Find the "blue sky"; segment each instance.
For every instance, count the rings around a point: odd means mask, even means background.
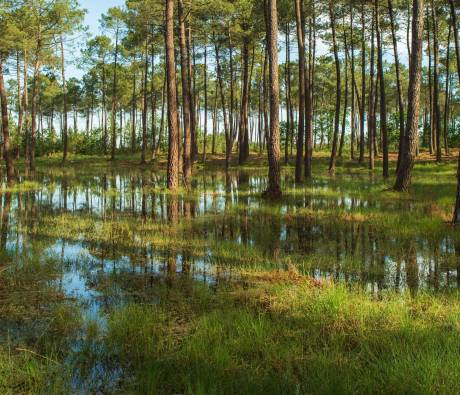
[[[99,30],[99,21],[101,14],[105,13],[110,8],[116,6],[121,6],[125,4],[125,0],[80,0],[81,7],[87,10],[85,21],[86,25],[88,25],[92,34],[97,34]]]

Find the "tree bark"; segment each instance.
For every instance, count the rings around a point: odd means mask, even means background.
[[[183,159],[183,174],[185,187],[189,189],[191,185],[192,167],[192,146],[191,123],[191,97],[189,75],[189,57],[187,51],[186,34],[183,5],[183,0],[179,0],[178,4],[179,32],[179,38],[181,65],[182,95],[182,106],[183,118],[184,136]]]
[[[454,35],[454,39],[456,58],[457,70],[458,78],[460,81],[460,48],[458,26],[457,17],[455,5],[453,0],[449,0],[451,19]],[[459,154],[457,176],[457,182],[456,203],[455,203],[453,219],[452,220],[453,224],[458,225],[460,222],[460,152]]]
[[[424,0],[413,0],[412,13],[412,32],[411,53],[409,73],[408,105],[407,128],[405,135],[404,149],[397,175],[396,181],[394,187],[395,191],[406,191],[410,185],[417,147],[420,104],[420,90],[422,74],[422,70],[421,63],[423,47],[423,35],[424,15],[423,6]]]
[[[167,183],[168,189],[173,190],[177,189],[179,182],[179,136],[178,121],[177,106],[176,83],[175,49],[174,46],[174,0],[166,0],[165,27],[165,43],[166,57],[165,61],[166,65],[167,90],[168,112],[169,141],[168,156]]]
[[[295,182],[301,182],[303,178],[303,151],[304,145],[305,123],[305,47],[305,24],[303,4],[303,0],[296,0],[295,4],[296,10],[296,25],[299,59],[299,100],[298,130],[297,141],[296,163],[295,174]]]
[[[441,131],[441,119],[439,99],[439,55],[438,32],[438,27],[436,7],[434,1],[435,0],[431,0],[431,13],[433,25],[432,24],[433,34],[433,49],[434,61],[433,76],[434,74],[433,83],[433,97],[434,123],[436,143],[436,161],[439,162],[442,160]]]
[[[61,62],[61,75],[62,79],[63,109],[63,161],[66,162],[68,155],[68,117],[67,88],[65,73],[65,60],[64,47],[63,36],[61,33],[60,38]]]
[[[398,53],[397,40],[392,0],[388,0],[388,7],[390,20],[390,24],[393,44],[394,59],[395,63],[396,79],[397,87],[399,118],[399,143],[398,152],[397,169],[399,168],[400,160],[403,149],[405,130],[404,118],[405,114],[404,108],[403,97],[401,82],[400,68],[399,57]]]
[[[267,17],[267,42],[269,62],[269,77],[270,109],[270,132],[268,148],[268,160],[269,164],[268,185],[265,195],[270,198],[280,198],[282,193],[280,182],[280,140],[279,117],[279,88],[278,65],[278,29],[277,0],[268,0]]]
[[[11,150],[9,130],[9,124],[7,96],[5,87],[4,83],[3,70],[3,58],[0,54],[0,91],[1,111],[2,123],[3,145],[3,159],[5,160],[6,168],[7,180],[8,184],[13,183],[14,179],[14,167],[12,154]]]
[[[336,36],[335,17],[332,3],[329,3],[329,13],[332,33],[333,47],[334,57],[335,61],[336,77],[336,99],[335,108],[334,127],[331,156],[329,163],[329,173],[333,175],[335,172],[337,152],[338,139],[340,123],[340,115],[341,93],[341,80],[340,63],[338,53],[338,48],[336,40]]]
[[[383,62],[383,51],[382,34],[380,26],[380,18],[378,0],[375,0],[375,11],[377,43],[377,64],[379,79],[380,101],[380,129],[382,141],[383,169],[383,177],[387,178],[389,175],[389,156],[388,147],[387,124],[387,120],[386,97],[384,77]]]

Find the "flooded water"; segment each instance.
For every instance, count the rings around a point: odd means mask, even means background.
[[[460,281],[460,248],[452,230],[438,219],[430,219],[435,225],[426,225],[432,202],[416,202],[409,200],[363,198],[373,184],[372,179],[349,175],[339,181],[320,178],[297,188],[290,177],[284,177],[283,186],[288,192],[280,204],[269,203],[260,197],[267,183],[265,175],[256,171],[250,174],[243,172],[202,174],[195,178],[193,196],[171,196],[163,187],[165,183],[163,175],[150,172],[113,172],[95,175],[36,174],[37,188],[16,193],[4,193],[1,197],[1,246],[6,260],[17,261],[31,255],[57,257],[64,265],[59,283],[65,293],[88,303],[88,314],[95,314],[105,298],[122,298],[122,293],[112,288],[108,297],[99,285],[107,275],[124,274],[137,278],[136,285],[148,285],[152,278],[169,276],[173,273],[214,285],[221,277],[230,276],[239,268],[282,269],[293,267],[316,278],[358,284],[364,289],[376,293],[389,289],[416,291],[425,288],[436,290],[459,287]],[[411,222],[404,227],[401,222],[391,225],[391,217],[397,215],[409,218]],[[380,215],[384,223],[367,220]]]
[[[323,281],[344,283],[379,297],[387,291],[416,293],[422,290],[441,292],[458,289],[460,282],[460,242],[455,230],[443,222],[431,201],[419,201],[380,194],[382,187],[371,178],[349,174],[339,178],[319,177],[307,184],[296,186],[290,177],[283,177],[284,199],[276,203],[263,200],[261,195],[266,187],[266,175],[260,172],[203,173],[195,177],[192,193],[170,194],[165,188],[164,175],[149,171],[87,172],[83,169],[82,174],[51,171],[28,178],[16,191],[0,194],[0,271],[10,271],[9,284],[0,284],[0,312],[7,311],[0,319],[0,344],[8,344],[8,348],[31,344],[35,347],[58,332],[65,342],[65,367],[69,370],[72,393],[114,393],[126,378],[123,369],[106,349],[106,344],[96,335],[92,338],[91,323],[95,323],[99,331],[107,331],[111,313],[131,303],[157,304],[175,297],[174,290],[179,290],[185,296],[199,282],[214,293],[231,283],[244,284],[243,270],[295,270]],[[49,312],[54,300],[70,301],[68,307],[77,306],[81,321],[75,335],[66,335],[66,330],[50,330],[58,314]]]

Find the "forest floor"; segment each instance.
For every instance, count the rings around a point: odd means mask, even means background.
[[[280,202],[266,202],[260,197],[266,184],[266,157],[253,155],[247,165],[232,168],[225,175],[223,156],[210,156],[208,164],[196,163],[193,190],[170,194],[164,187],[164,156],[154,165],[139,166],[139,157],[125,154],[112,163],[105,158],[74,156],[64,165],[58,157],[38,158],[36,172],[25,176],[20,163],[21,184],[1,188],[0,315],[0,394],[49,394],[88,393],[102,394],[339,393],[460,393],[460,232],[449,224],[455,197],[457,153],[437,165],[428,154],[422,153],[415,168],[412,191],[400,195],[390,190],[394,178],[394,159],[391,179],[383,180],[379,161],[373,173],[354,161],[339,160],[335,177],[327,175],[327,154],[315,156],[313,180],[295,186],[292,165],[284,167],[282,178],[284,194]]]

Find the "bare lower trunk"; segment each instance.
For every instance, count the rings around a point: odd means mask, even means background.
[[[178,189],[179,181],[179,135],[177,109],[176,82],[175,56],[174,51],[174,0],[166,0],[165,27],[165,41],[166,57],[165,61],[166,65],[167,90],[168,110],[169,143],[168,158],[167,183],[168,188],[172,190]]]
[[[268,0],[267,15],[267,45],[269,57],[269,81],[270,103],[270,133],[268,147],[268,159],[269,165],[268,184],[266,195],[271,198],[278,198],[281,196],[280,173],[280,159],[281,155],[280,150],[279,108],[279,89],[278,66],[278,50],[277,46],[278,40],[277,0]]]
[[[421,63],[423,47],[423,27],[424,23],[423,0],[413,0],[412,15],[412,32],[411,55],[409,73],[408,106],[407,127],[403,154],[397,174],[397,178],[393,189],[399,191],[404,191],[409,188],[416,154],[418,137],[418,129],[420,105],[420,91],[422,72],[421,67]]]
[[[9,129],[9,123],[7,101],[7,97],[6,90],[4,85],[3,70],[3,59],[0,55],[0,90],[1,112],[2,123],[3,145],[3,158],[5,161],[6,167],[7,181],[10,185],[14,180],[14,168],[13,159],[11,151]]]

